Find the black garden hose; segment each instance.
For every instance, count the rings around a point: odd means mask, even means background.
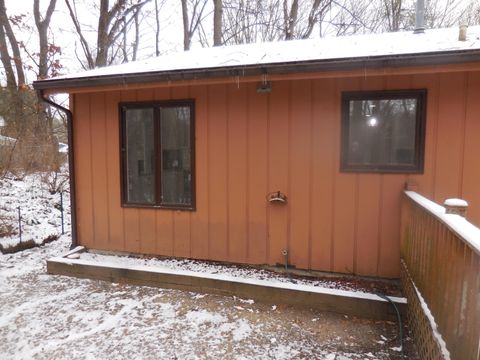
[[[398,322],[399,326],[399,335],[400,343],[401,355],[401,359],[405,359],[404,355],[403,338],[403,327],[401,318],[400,313],[395,303],[387,296],[383,294],[377,293],[376,294],[377,296],[387,301],[391,304],[392,304],[394,308],[397,315]]]

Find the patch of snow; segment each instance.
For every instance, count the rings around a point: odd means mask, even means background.
[[[205,297],[206,295],[207,294],[193,293],[192,298],[195,299],[201,299]]]
[[[239,299],[239,301],[243,303],[250,304],[250,305],[255,303],[256,302],[252,299]]]
[[[36,174],[26,175],[21,181],[12,175],[7,176],[0,180],[0,212],[2,216],[8,219],[13,228],[13,232],[11,235],[0,237],[0,244],[4,247],[9,247],[14,246],[20,243],[19,218],[19,212],[20,210],[22,242],[32,240],[38,244],[42,243],[46,238],[53,236],[60,236],[61,230],[60,193],[50,194],[47,184],[42,180],[46,173],[34,173]],[[69,192],[63,192],[63,198],[64,220],[64,229],[66,233],[70,233],[70,207]]]
[[[3,146],[10,145],[14,144],[17,140],[14,138],[9,137],[2,135],[0,135],[0,145]]]
[[[237,342],[241,341],[249,337],[252,332],[252,329],[248,322],[244,319],[240,319],[237,323],[235,329],[232,331],[233,339],[236,343]]]
[[[415,192],[411,191],[405,191],[405,194],[416,203],[422,207],[443,222],[465,242],[469,246],[478,254],[480,254],[480,229],[459,215],[453,214],[445,214],[445,208]]]
[[[422,309],[428,320],[431,327],[433,336],[435,340],[439,346],[444,360],[451,360],[450,354],[446,346],[446,344],[441,335],[439,331],[433,315],[430,310],[428,306],[416,285],[412,282],[414,288]]]
[[[189,322],[194,324],[198,326],[203,324],[206,323],[219,324],[227,321],[227,320],[224,316],[204,310],[194,310],[187,312],[186,317],[186,318]]]
[[[466,207],[468,206],[468,202],[462,199],[452,198],[451,198],[444,201],[444,205],[447,206],[462,207]]]

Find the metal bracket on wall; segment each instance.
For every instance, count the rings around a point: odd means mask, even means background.
[[[286,204],[287,202],[287,196],[281,192],[279,191],[275,192],[273,192],[268,194],[267,196],[267,200],[271,203]]]

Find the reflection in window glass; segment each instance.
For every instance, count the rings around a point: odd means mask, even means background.
[[[350,116],[349,137],[350,141],[349,158],[352,164],[356,163],[374,165],[414,165],[416,110],[416,99],[394,99],[392,100],[360,100],[350,101]]]
[[[127,109],[125,112],[126,132],[125,130],[126,152],[126,188],[127,202],[132,203],[155,204],[155,186],[154,139],[154,132],[153,109],[149,109]]]
[[[423,161],[424,127],[425,115],[424,111],[425,91],[421,90],[414,90],[401,92],[380,92],[364,93],[358,92],[344,93],[343,98],[342,153],[342,169],[348,171],[372,171],[415,172],[422,171]]]
[[[191,188],[192,175],[191,174],[191,161],[190,156],[191,152],[190,135],[190,107],[184,106],[179,107],[169,107],[161,108],[160,115],[161,120],[160,124],[162,164],[161,183],[162,191],[162,203],[167,205],[182,204],[186,205],[191,204],[192,195]]]

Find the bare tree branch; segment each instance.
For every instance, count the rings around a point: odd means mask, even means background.
[[[69,10],[69,13],[75,28],[80,41],[81,46],[87,61],[88,67],[89,69],[93,69],[95,66],[95,62],[91,53],[89,45],[84,36],[80,25],[78,21],[78,17],[76,13],[72,7],[69,0],[65,0],[65,2]]]

